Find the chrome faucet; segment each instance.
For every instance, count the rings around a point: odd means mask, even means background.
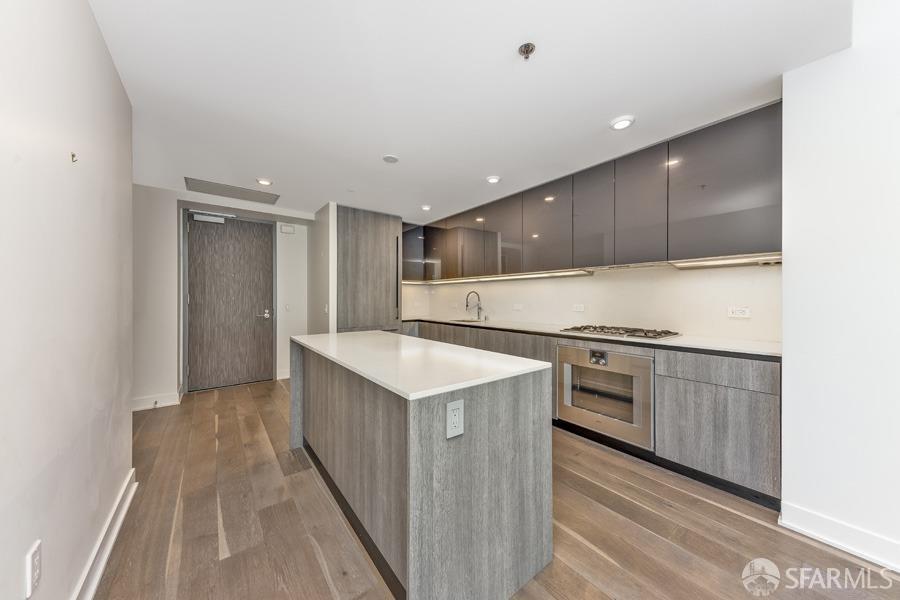
[[[477,318],[479,321],[481,320],[482,312],[481,298],[478,292],[474,290],[467,293],[465,307],[466,311],[468,311],[470,306],[469,300],[473,293],[477,298],[477,302],[475,306],[477,310]]]

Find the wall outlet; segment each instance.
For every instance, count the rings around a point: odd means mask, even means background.
[[[583,304],[573,304],[572,310],[575,312],[584,312],[585,310],[585,305]]]
[[[446,406],[446,437],[449,439],[463,434],[464,430],[464,401],[462,399],[450,402]]]
[[[523,311],[524,309],[524,305],[522,304],[516,303],[518,304],[513,304],[512,310],[515,311]]]
[[[735,319],[747,319],[751,318],[751,308],[744,306],[730,306],[728,309],[728,317]]]
[[[26,556],[26,591],[25,598],[31,598],[35,591],[38,587],[40,582],[42,570],[41,547],[41,540],[37,540],[29,550]]]

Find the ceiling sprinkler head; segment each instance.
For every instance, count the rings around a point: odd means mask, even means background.
[[[535,50],[535,44],[528,42],[519,46],[518,51],[521,56],[526,60],[528,60]]]

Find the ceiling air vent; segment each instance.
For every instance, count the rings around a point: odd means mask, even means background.
[[[239,187],[208,181],[185,177],[185,186],[188,191],[191,191],[260,203],[275,204],[280,196],[277,194]]]

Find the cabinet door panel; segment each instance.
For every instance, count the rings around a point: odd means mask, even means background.
[[[524,192],[523,199],[524,271],[531,272],[572,268],[572,177],[569,176]]]
[[[781,251],[781,104],[776,104],[714,125],[671,141],[669,147],[671,165],[669,171],[669,258],[673,260],[777,251]]]
[[[485,257],[484,272],[488,275],[514,273],[522,272],[523,267],[522,258],[523,251],[522,236],[523,219],[522,194],[518,194],[490,203],[480,208],[479,214],[484,220],[484,227]]]
[[[338,331],[370,329],[400,328],[400,286],[401,266],[398,262],[401,251],[402,224],[399,217],[342,206],[337,206],[337,323]]]
[[[667,144],[663,143],[615,161],[615,264],[625,264],[662,261],[667,260]]]
[[[448,218],[445,225],[447,229],[445,247],[450,257],[448,265],[448,277],[472,277],[484,274],[484,256],[483,219],[478,209],[458,214]]]
[[[656,453],[661,457],[775,497],[780,497],[780,400],[778,396],[656,375]]]
[[[424,267],[425,263],[424,244],[425,239],[423,226],[412,226],[404,223],[402,254],[403,262],[402,277],[404,281],[420,281],[424,279]]]
[[[436,280],[443,278],[443,269],[444,239],[445,230],[443,226],[443,222],[424,226],[424,254],[425,260],[423,276],[425,280]]]
[[[575,174],[573,182],[573,266],[578,267],[602,266],[614,264],[615,171],[613,162],[609,162]]]

